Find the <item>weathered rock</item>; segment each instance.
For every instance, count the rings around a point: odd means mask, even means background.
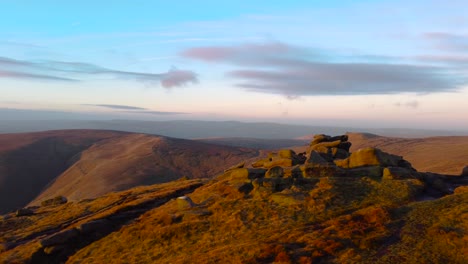
[[[251,164],[253,168],[259,168],[264,166],[264,164],[269,162],[273,159],[267,158],[265,159],[263,159],[256,161],[255,162]]]
[[[329,164],[329,162],[325,159],[324,159],[322,155],[321,155],[316,151],[314,150],[310,152],[308,160],[307,159],[306,163],[311,165],[312,166],[325,166]]]
[[[468,177],[468,166],[465,166],[462,171],[461,176],[463,176]]]
[[[43,206],[51,206],[58,205],[62,204],[67,203],[67,198],[63,196],[58,196],[56,197],[42,201],[41,204]]]
[[[286,159],[281,158],[277,159],[274,159],[271,161],[263,164],[265,168],[270,168],[276,166],[290,167],[291,166],[296,165],[293,161],[292,159]]]
[[[190,197],[186,196],[181,196],[176,199],[177,201],[178,208],[184,210],[182,209],[187,209],[192,208],[196,205],[195,204],[191,199]]]
[[[254,187],[252,183],[242,183],[244,184],[240,184],[235,187],[237,187],[237,191],[241,192],[242,193],[246,194],[250,193],[253,189]]]
[[[48,247],[56,245],[64,244],[73,239],[79,236],[79,232],[77,229],[73,228],[73,229],[64,230],[47,237],[41,240],[40,241],[41,246],[44,247]]]
[[[314,138],[310,144],[310,146],[316,145],[320,143],[326,142],[330,142],[337,141],[345,142],[348,140],[348,136],[346,135],[335,136],[333,137],[327,135],[321,134],[316,134],[318,135],[314,135]]]
[[[329,141],[332,141],[339,140],[343,142],[349,141],[348,140],[348,135],[340,135],[338,136],[330,137]]]
[[[348,169],[346,172],[346,176],[351,177],[362,177],[377,178],[381,178],[383,173],[383,168],[379,166],[368,166],[364,167],[359,167]]]
[[[265,174],[266,170],[267,169],[257,168],[238,168],[240,169],[235,169],[228,172],[230,176],[231,180],[244,181],[249,181],[258,178],[263,178]]]
[[[385,167],[383,171],[382,179],[387,180],[398,180],[412,178],[416,178],[413,171],[409,169],[400,167]]]
[[[336,159],[333,161],[336,166],[343,168],[349,168],[349,158],[345,158],[347,159]]]
[[[329,141],[330,138],[331,137],[323,134],[316,134],[318,135],[314,135],[314,139],[313,140],[310,144],[310,146],[315,145],[322,142]]]
[[[225,170],[225,172],[229,172],[228,171],[240,168],[244,168],[245,166],[245,162],[241,162],[241,163],[235,165]]]
[[[341,148],[329,148],[331,156],[332,154],[333,159],[343,159],[348,158],[350,154],[349,153],[348,151]]]
[[[293,150],[287,149],[283,149],[285,150],[280,150],[277,155],[278,155],[278,157],[286,159],[291,159],[295,157],[296,155],[296,154]]]
[[[390,166],[397,167],[402,159],[401,157],[383,152],[381,150],[374,148],[371,147],[367,148],[361,149],[351,154],[349,158],[349,168],[352,168],[366,166],[372,166],[376,165],[385,166],[385,167]]]
[[[339,140],[335,140],[337,141],[327,142],[323,142],[315,144],[310,147],[310,150],[314,150],[318,149],[338,147],[342,142]]]
[[[351,142],[342,142],[336,147],[343,150],[347,152],[349,152],[349,150],[352,144]]]
[[[341,176],[341,171],[336,167],[334,165],[328,164],[325,166],[311,166],[308,164],[304,165],[300,167],[303,173],[303,178],[307,178],[328,177]]]
[[[15,214],[18,217],[25,216],[29,216],[34,214],[34,211],[28,208],[22,208],[18,210],[17,210]]]
[[[429,194],[438,196],[443,195],[449,194],[453,192],[450,185],[444,180],[444,178],[437,174],[431,173],[423,173],[425,174],[421,174],[421,178],[424,182],[426,186],[426,190]]]
[[[274,166],[276,167],[271,167],[265,174],[265,178],[282,178],[284,176],[284,172],[283,168],[279,166]]]

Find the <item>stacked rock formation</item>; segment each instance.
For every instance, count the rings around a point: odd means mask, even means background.
[[[386,153],[376,148],[365,148],[352,153],[348,152],[351,146],[347,135],[343,135],[334,137],[320,134],[315,136],[308,149],[305,153],[296,154],[293,150],[286,149],[270,154],[265,158],[252,163],[252,168],[240,167],[240,166],[227,170],[225,174],[237,185],[238,190],[247,194],[254,190],[258,191],[279,192],[292,187],[310,184],[314,184],[318,178],[329,177],[366,177],[381,180],[419,179],[419,173],[406,161],[402,157]]]
[[[325,135],[316,135],[310,145],[307,155],[307,162],[304,164],[306,177],[314,175],[314,168],[324,168],[334,169],[335,175],[348,176],[358,176],[383,177],[386,179],[396,179],[404,177],[416,178],[416,170],[412,168],[411,164],[399,156],[386,153],[376,148],[367,148],[361,149],[353,153],[348,152],[351,146],[351,142],[348,142],[348,136],[344,135],[333,137]]]

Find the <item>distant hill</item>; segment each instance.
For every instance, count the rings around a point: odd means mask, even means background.
[[[305,125],[298,125],[258,122],[218,121],[183,120],[163,121],[119,120],[73,120],[69,119],[57,120],[43,120],[38,118],[31,120],[3,120],[0,108],[0,133],[13,133],[68,129],[85,129],[112,130],[151,134],[179,138],[190,139],[213,138],[248,138],[271,139],[308,139],[305,135],[309,135],[321,133],[334,135],[341,134],[352,131],[365,131],[372,133],[386,136],[401,137],[415,137],[468,135],[468,131],[427,130],[421,129],[364,128],[323,126],[318,122]]]
[[[33,133],[5,134],[0,134],[0,213],[20,207],[24,206],[40,193],[49,183],[74,163],[72,158],[98,141],[109,138],[119,137],[128,133],[121,132],[82,130],[73,130],[69,131],[53,131]]]

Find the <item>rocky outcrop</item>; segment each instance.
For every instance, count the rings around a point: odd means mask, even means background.
[[[41,202],[41,206],[53,206],[63,204],[68,202],[67,198],[63,196],[58,196],[51,199],[48,199]]]
[[[20,208],[22,209],[18,209],[15,214],[17,218],[18,217],[25,216],[29,216],[34,214],[34,211],[32,209],[28,208]]]
[[[297,154],[292,150],[288,149],[284,149],[277,152],[273,152],[268,154],[267,158],[262,159],[257,161],[252,164],[252,167],[257,168],[263,167],[264,168],[270,168],[275,166],[279,166],[288,167],[304,163],[306,159],[304,153]]]
[[[299,155],[288,149],[268,154],[267,158],[254,162],[251,168],[239,168],[230,170],[227,174],[232,183],[236,182],[236,188],[247,194],[250,190],[273,193],[288,190],[294,186],[309,185],[315,184],[317,179],[326,177],[337,178],[345,177],[360,178],[367,177],[377,181],[414,180],[423,183],[424,174],[417,172],[403,157],[386,153],[376,148],[363,148],[352,153],[348,152],[352,144],[348,140],[348,135],[343,135],[334,137],[321,134],[315,136],[305,153]],[[442,188],[444,181],[429,177],[428,186],[432,190],[437,187],[437,194],[448,194],[450,187]]]

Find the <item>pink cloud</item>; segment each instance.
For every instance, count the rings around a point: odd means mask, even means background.
[[[195,73],[191,71],[173,69],[162,75],[161,81],[161,85],[166,88],[170,88],[175,87],[182,86],[189,82],[194,83],[198,81]]]

